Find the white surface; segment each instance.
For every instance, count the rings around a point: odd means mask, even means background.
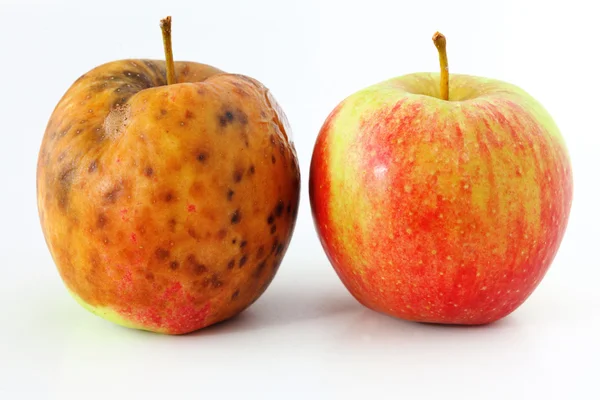
[[[1,142],[0,147],[0,305],[0,399],[137,398],[166,398],[170,395],[214,399],[243,398],[299,399],[322,398],[599,399],[600,347],[599,172],[600,129],[598,123],[600,99],[597,18],[590,1],[541,2],[516,1],[370,1],[338,3],[321,1],[185,2],[162,1],[163,6],[83,1],[31,4],[17,0],[0,3]],[[162,57],[158,19],[173,14],[175,58],[209,63],[226,70],[251,75],[270,87],[286,112],[292,125],[303,174],[302,202],[296,233],[276,279],[261,299],[239,318],[185,337],[163,336],[119,328],[86,312],[68,296],[51,260],[38,223],[35,196],[35,170],[38,147],[51,111],[65,90],[80,74],[101,63],[119,58]],[[318,242],[310,216],[307,187],[309,161],[317,132],[330,110],[347,95],[363,87],[397,75],[437,68],[437,57],[430,39],[435,29],[447,34],[451,71],[481,75],[509,81],[526,89],[545,105],[560,126],[571,153],[575,179],[575,195],[569,227],[558,256],[541,286],[521,308],[500,323],[478,328],[454,328],[407,323],[371,312],[356,303],[337,279]]]

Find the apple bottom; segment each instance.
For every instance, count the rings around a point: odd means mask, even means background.
[[[175,283],[164,293],[173,304],[172,308],[156,307],[134,308],[130,306],[118,309],[107,306],[94,306],[88,303],[68,287],[67,290],[78,303],[93,314],[124,327],[172,335],[179,335],[192,332],[221,321],[231,316],[224,316],[218,319],[210,318],[211,308],[210,300],[200,307],[193,304],[193,298],[182,295],[182,288],[179,283]]]
[[[398,273],[396,268],[389,266],[380,266],[381,268],[371,268],[361,273],[346,266],[342,256],[329,257],[336,272],[348,290],[362,305],[375,311],[405,320],[424,323],[456,325],[481,325],[498,321],[513,312],[530,296],[544,276],[556,252],[553,248],[550,252],[541,252],[538,257],[547,261],[547,265],[543,263],[524,265],[500,271],[495,279],[486,278],[473,266],[466,265],[454,271],[448,271],[443,275],[437,272],[438,278],[430,275],[426,266],[417,262],[399,267],[427,277],[418,284],[411,282],[411,275]]]

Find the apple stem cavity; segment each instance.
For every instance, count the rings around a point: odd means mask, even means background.
[[[164,48],[166,63],[167,85],[170,85],[176,83],[175,68],[173,58],[172,44],[171,35],[171,16],[168,16],[160,21],[160,25],[162,33]]]
[[[446,39],[444,35],[439,32],[435,32],[432,39],[438,51],[441,74],[440,77],[440,96],[442,100],[449,100],[449,74],[448,61],[446,49]]]

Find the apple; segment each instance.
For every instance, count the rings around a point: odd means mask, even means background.
[[[433,38],[440,55],[441,73],[414,73],[385,81],[355,93],[340,103],[327,118],[317,138],[310,167],[309,192],[314,222],[324,250],[344,285],[359,302],[374,310],[407,320],[447,324],[486,324],[506,316],[522,304],[542,280],[556,254],[566,229],[573,193],[572,171],[565,142],[551,117],[541,105],[523,90],[513,85],[492,79],[448,73],[445,39],[439,32]]]
[[[184,334],[233,317],[254,302],[271,282],[286,251],[295,225],[299,198],[299,168],[286,117],[270,92],[259,82],[246,76],[226,73],[205,64],[172,61],[170,22],[168,17],[162,23],[167,61],[123,60],[104,64],[81,76],[68,90],[56,107],[49,121],[40,149],[37,172],[37,194],[39,214],[45,239],[64,283],[76,300],[93,313],[124,326],[169,334]]]

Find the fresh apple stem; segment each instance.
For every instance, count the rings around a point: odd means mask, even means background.
[[[167,84],[168,85],[176,83],[175,69],[174,66],[172,46],[171,33],[171,16],[168,16],[160,21],[160,25],[162,33],[166,62]]]
[[[444,35],[437,31],[432,38],[435,45],[438,51],[439,55],[439,60],[441,73],[440,78],[440,95],[441,99],[445,100],[449,100],[449,74],[448,61],[446,49],[446,39]]]

